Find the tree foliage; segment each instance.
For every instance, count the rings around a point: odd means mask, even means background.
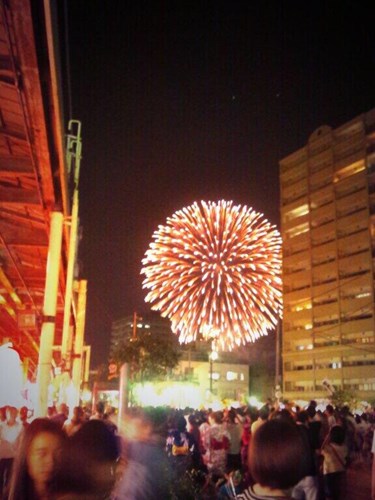
[[[347,389],[343,389],[339,388],[340,389],[336,389],[330,397],[331,403],[334,407],[341,408],[347,406],[351,409],[355,407],[357,401],[355,391]]]
[[[142,382],[148,380],[162,379],[177,365],[180,357],[178,343],[176,336],[172,334],[159,335],[145,334],[139,335],[135,338],[125,338],[117,348],[113,354],[113,359],[119,366],[124,363],[128,363],[130,368],[130,377],[133,382]]]

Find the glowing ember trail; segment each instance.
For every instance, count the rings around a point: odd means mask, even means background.
[[[152,304],[152,308],[171,320],[173,332],[179,335],[180,342],[191,342],[200,333],[208,338],[215,337],[219,348],[228,349],[257,339],[275,326],[282,307],[281,282],[281,238],[279,232],[262,215],[245,206],[237,206],[223,200],[218,202],[208,202],[195,203],[178,211],[166,220],[166,226],[160,226],[153,234],[153,240],[142,261],[143,267],[140,273],[146,275],[142,286],[149,291],[145,300]]]

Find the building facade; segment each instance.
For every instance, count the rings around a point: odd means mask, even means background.
[[[283,289],[284,303],[282,348],[283,370],[283,394],[285,398],[308,400],[312,398],[327,397],[330,386],[355,392],[358,401],[375,399],[374,286],[375,225],[375,108],[334,129],[324,125],[313,132],[305,146],[280,161],[281,219],[281,231],[283,239]]]
[[[172,385],[173,382],[194,385],[199,388],[201,403],[212,399],[227,400],[247,400],[249,393],[249,365],[232,352],[215,352],[216,356],[212,356],[211,343],[200,338],[195,342],[179,346],[180,358],[178,365],[173,369],[168,377],[168,383]],[[114,321],[112,325],[110,352],[110,360],[117,348],[124,339],[134,338],[138,336],[151,335],[156,336],[171,335],[171,326],[169,320],[161,317],[156,313],[141,315],[134,313],[134,315],[127,316]]]
[[[150,313],[146,315],[141,315],[135,312],[133,315],[127,315],[112,322],[109,357],[112,359],[113,354],[121,343],[126,339],[135,338],[139,336],[151,335],[156,336],[170,335],[171,333],[170,321],[154,313]]]

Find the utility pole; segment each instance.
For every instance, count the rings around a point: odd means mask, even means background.
[[[279,401],[282,395],[281,389],[281,385],[280,356],[280,343],[281,337],[280,333],[281,325],[281,320],[279,315],[276,330],[275,338],[276,344],[276,354],[275,385],[275,396],[277,400],[278,401]]]
[[[132,340],[135,341],[137,337],[137,314],[138,313],[134,312],[133,319],[133,333]]]
[[[51,222],[47,266],[43,311],[43,322],[41,332],[39,354],[37,372],[38,404],[37,415],[43,417],[47,415],[48,397],[48,388],[50,384],[54,342],[57,302],[58,286],[60,266],[62,241],[63,215],[61,212],[51,212]]]
[[[72,330],[70,326],[74,279],[75,266],[76,262],[78,226],[79,222],[78,214],[79,210],[79,193],[78,189],[81,157],[82,146],[81,137],[81,122],[74,120],[70,120],[68,127],[69,133],[67,136],[66,157],[68,172],[73,182],[73,191],[71,215],[68,222],[70,226],[69,237],[69,245],[66,284],[62,340],[61,357],[65,364],[65,370],[70,372],[71,366],[71,358],[70,353],[72,341],[71,340]]]

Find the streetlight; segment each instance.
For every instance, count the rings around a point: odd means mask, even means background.
[[[213,362],[217,360],[218,358],[218,353],[216,349],[216,340],[214,337],[211,341],[211,350],[209,355],[210,369],[210,392],[212,395],[213,387]]]

